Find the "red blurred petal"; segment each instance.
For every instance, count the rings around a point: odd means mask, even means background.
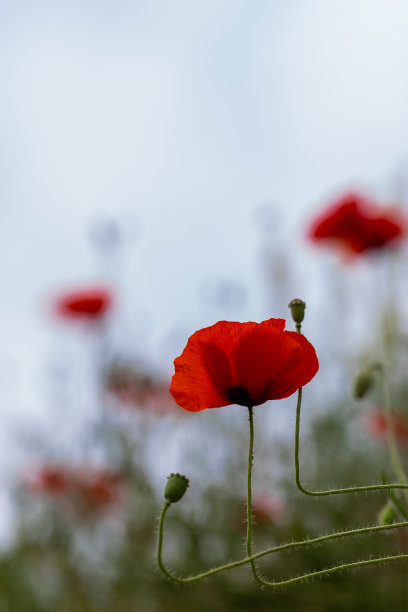
[[[357,255],[365,252],[382,248],[399,239],[403,238],[406,234],[406,221],[398,210],[387,207],[382,207],[359,194],[348,193],[330,206],[313,221],[309,229],[309,238],[317,243],[332,244],[352,255]]]
[[[56,303],[57,310],[61,316],[71,319],[100,319],[110,308],[112,304],[112,296],[110,291],[104,288],[90,288],[84,290],[67,293],[59,298]]]

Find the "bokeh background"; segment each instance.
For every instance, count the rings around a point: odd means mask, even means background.
[[[320,610],[402,609],[408,605],[406,565],[401,564],[337,576],[274,593],[259,590],[244,568],[188,588],[175,588],[158,573],[154,560],[155,524],[168,471],[180,471],[192,478],[188,494],[169,519],[166,555],[171,565],[186,574],[243,555],[247,427],[245,410],[235,406],[191,415],[174,405],[167,391],[175,359],[191,333],[220,319],[260,321],[270,317],[288,317],[287,303],[296,296],[308,302],[304,331],[317,350],[322,368],[305,392],[303,459],[307,481],[319,487],[378,482],[383,472],[393,477],[379,417],[380,395],[356,404],[349,390],[354,374],[371,359],[385,360],[391,368],[401,454],[408,441],[406,377],[407,328],[406,245],[348,259],[336,250],[319,248],[307,239],[309,225],[328,204],[352,189],[378,202],[406,210],[408,191],[407,109],[408,7],[402,0],[216,1],[50,1],[0,2],[0,141],[2,221],[0,227],[2,296],[0,304],[0,612],[96,611],[247,610],[287,609]],[[255,482],[258,548],[331,530],[375,523],[387,497],[375,494],[324,501],[305,500],[295,491],[292,454],[295,399],[257,407]],[[284,577],[350,559],[406,549],[406,534],[397,533],[283,555],[262,563],[266,575]],[[67,294],[104,288],[111,302],[95,317],[63,313],[57,307]]]

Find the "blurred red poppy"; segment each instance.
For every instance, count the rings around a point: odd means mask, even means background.
[[[171,381],[170,391],[177,403],[186,410],[197,412],[204,409],[236,404],[250,407],[264,403],[268,400],[286,398],[312,379],[318,370],[319,364],[314,348],[302,334],[285,330],[285,319],[270,319],[259,324],[252,322],[245,323],[222,321],[196,332],[190,337],[182,355],[175,359],[175,373]]]
[[[287,515],[287,510],[283,502],[278,498],[267,493],[254,493],[252,497],[252,510],[255,520],[258,524],[263,523],[273,523],[281,522]]]
[[[46,493],[56,495],[64,493],[69,486],[66,470],[57,466],[45,466],[29,481],[32,489]]]
[[[283,523],[290,514],[283,500],[273,494],[266,493],[252,492],[252,504],[251,508],[252,512],[253,523],[261,527],[267,528],[279,523]],[[235,509],[235,513],[230,522],[240,531],[246,531],[247,515],[247,510],[246,505],[243,500],[239,500],[239,506]]]
[[[385,441],[390,424],[383,412],[379,411],[369,413],[365,417],[364,422],[366,430],[374,437],[380,440],[384,439]],[[402,444],[408,444],[408,418],[405,414],[394,412],[393,417],[394,430],[397,441]]]
[[[353,256],[395,245],[406,235],[406,221],[398,210],[390,207],[382,207],[360,195],[353,193],[349,193],[335,202],[313,221],[309,229],[309,237],[314,243],[328,244],[332,243],[347,254]]]
[[[116,398],[121,405],[142,410],[148,415],[162,415],[174,413],[176,408],[177,415],[180,412],[168,392],[168,384],[147,370],[125,362],[113,362],[105,374],[105,386],[109,393]]]
[[[32,490],[55,497],[71,503],[76,509],[86,513],[90,511],[107,509],[119,501],[122,485],[122,479],[118,474],[102,469],[76,468],[61,466],[44,466],[35,473],[30,475],[27,483]]]
[[[119,476],[106,470],[98,471],[85,471],[76,478],[76,486],[78,491],[81,495],[84,504],[93,508],[101,508],[109,506],[117,502],[120,495],[121,480]]]
[[[98,320],[102,318],[110,308],[112,304],[112,296],[109,290],[95,287],[68,293],[59,298],[56,303],[58,313],[65,318],[71,319],[94,320]]]

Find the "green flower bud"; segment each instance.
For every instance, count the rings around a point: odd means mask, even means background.
[[[397,515],[394,504],[389,500],[381,510],[378,516],[378,523],[381,525],[390,525],[396,521]]]
[[[184,495],[189,485],[189,480],[185,476],[178,473],[173,473],[168,476],[165,488],[164,496],[167,501],[171,503],[174,503],[180,500]]]
[[[300,323],[303,321],[305,314],[306,303],[300,299],[296,298],[291,301],[288,306],[290,307],[292,317],[295,323]]]
[[[374,384],[374,375],[372,369],[365,369],[360,372],[356,377],[354,382],[353,391],[353,395],[355,399],[360,399],[366,396],[369,391],[370,391]]]

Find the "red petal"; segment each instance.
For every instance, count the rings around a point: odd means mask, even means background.
[[[400,213],[394,209],[382,207],[357,194],[350,194],[346,195],[331,206],[318,217],[312,225],[309,231],[309,237],[316,242],[330,242],[354,254],[361,254],[367,251],[382,248],[398,238],[402,238],[406,233],[406,221]]]
[[[240,384],[247,389],[254,402],[254,405],[266,401],[263,396],[265,389],[280,366],[280,362],[285,346],[285,334],[283,330],[285,324],[285,320],[277,320],[281,323],[277,326],[274,319],[262,323],[247,332],[237,343],[232,355],[232,360],[238,380],[234,384]]]
[[[286,331],[285,334],[288,340],[286,359],[282,359],[281,364],[281,368],[276,377],[269,384],[265,392],[267,399],[282,399],[291,395],[301,387],[307,384],[316,374],[319,368],[319,362],[314,348],[308,340],[303,335],[296,332]],[[289,346],[291,351],[289,354]]]
[[[265,321],[239,341],[233,354],[233,363],[241,384],[247,388],[256,405],[271,399],[278,399],[289,396],[311,379],[316,373],[318,369],[318,361],[313,347],[304,337],[294,332],[289,332],[270,324],[270,321]]]
[[[231,403],[225,394],[226,389],[231,385],[231,370],[228,358],[221,345],[228,350],[234,341],[234,336],[240,332],[239,323],[233,324],[222,321],[212,326],[198,331],[190,337],[182,355],[175,360],[175,373],[171,381],[170,391],[176,402],[183,408],[190,411],[199,411],[204,409],[224,406]]]
[[[112,295],[107,289],[101,288],[91,288],[66,294],[57,300],[56,306],[58,311],[62,316],[75,319],[79,318],[88,319],[98,319],[102,317],[110,307],[112,303]]]

